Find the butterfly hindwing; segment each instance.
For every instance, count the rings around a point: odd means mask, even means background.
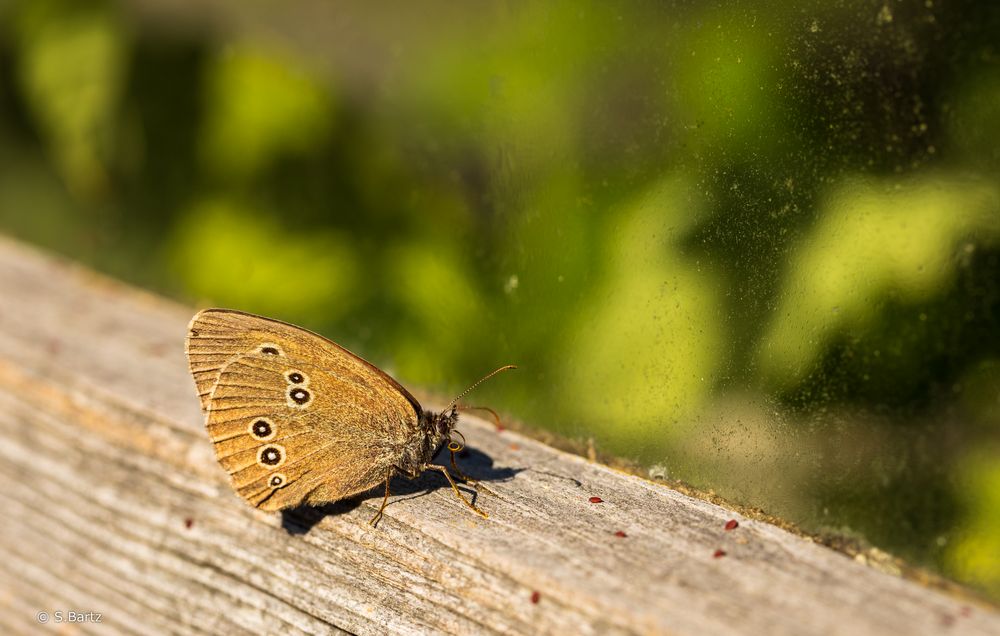
[[[377,394],[362,376],[341,376],[312,364],[282,356],[252,354],[238,356],[223,368],[210,396],[207,427],[219,461],[230,475],[235,490],[252,505],[270,511],[306,504],[317,505],[365,491],[384,481],[387,469],[391,468],[417,424],[414,411],[389,411],[376,405]]]

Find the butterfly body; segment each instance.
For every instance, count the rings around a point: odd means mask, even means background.
[[[415,476],[422,472],[448,438],[458,418],[455,409],[438,414],[423,410],[415,398],[388,375],[349,351],[318,335],[286,323],[231,310],[211,309],[197,313],[190,324],[185,348],[219,463],[229,474],[235,490],[251,505],[270,512],[305,505],[318,506],[369,490],[388,481],[394,473]]]
[[[398,461],[394,465],[401,472],[408,475],[418,474],[434,457],[449,438],[457,422],[457,412],[453,409],[447,412],[435,413],[428,411],[422,411],[419,416],[419,425],[422,435],[417,436],[415,442],[404,447]]]

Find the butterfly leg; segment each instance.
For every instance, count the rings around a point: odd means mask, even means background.
[[[461,451],[464,447],[464,435],[462,444],[454,441],[450,441],[447,446],[450,453],[450,459],[452,468],[460,480],[472,486],[478,493],[480,489],[484,490],[492,495],[502,499],[499,495],[465,474],[458,468],[456,458],[456,452]]]
[[[455,456],[455,452],[451,450],[451,464],[454,471],[459,479],[476,489],[477,492],[481,490],[486,492],[495,497],[502,499],[504,498],[502,497],[492,490],[479,482],[464,474],[457,466]]]
[[[372,518],[369,523],[374,527],[377,526],[378,521],[382,518],[384,510],[387,504],[388,499],[390,495],[390,483],[393,473],[393,469],[391,468],[387,471],[385,483],[385,493],[380,507],[376,514]]]
[[[465,474],[458,468],[456,461],[456,452],[450,450],[452,468],[458,478],[462,481],[476,487],[478,486],[478,482]]]
[[[453,490],[458,498],[475,512],[484,518],[488,518],[488,515],[466,499],[458,489],[451,475],[448,471],[446,467],[434,464],[428,464],[424,466],[424,470],[435,470],[441,472],[447,479]]]

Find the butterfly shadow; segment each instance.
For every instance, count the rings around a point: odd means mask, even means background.
[[[344,514],[358,508],[365,499],[383,496],[380,487],[356,497],[320,506],[302,506],[282,511],[282,526],[289,535],[305,535],[325,517]],[[466,447],[455,455],[459,468],[470,478],[480,482],[507,481],[524,469],[507,467],[495,468],[492,457],[474,448]],[[426,471],[412,480],[396,474],[390,484],[391,492],[390,507],[394,502],[421,497],[441,488],[451,489],[444,476],[431,471]],[[475,503],[480,493],[470,485],[462,483],[451,467],[449,454],[442,449],[435,457],[434,463],[447,467],[455,479],[457,485]]]

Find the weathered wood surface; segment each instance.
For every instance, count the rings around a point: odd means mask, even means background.
[[[53,622],[55,611],[101,612],[101,622],[73,626],[90,633],[353,633],[730,634],[861,634],[1000,633],[996,611],[880,572],[782,530],[632,476],[621,474],[468,417],[462,427],[473,450],[467,468],[503,498],[481,495],[488,521],[469,513],[436,474],[393,483],[397,493],[377,530],[367,524],[381,498],[377,493],[322,510],[285,517],[255,512],[235,496],[213,456],[183,354],[184,331],[192,310],[115,283],[0,238],[0,465],[6,497],[0,540],[0,633],[66,632]],[[734,516],[741,526],[727,533],[723,525]],[[48,625],[36,622],[39,611],[51,613]]]

